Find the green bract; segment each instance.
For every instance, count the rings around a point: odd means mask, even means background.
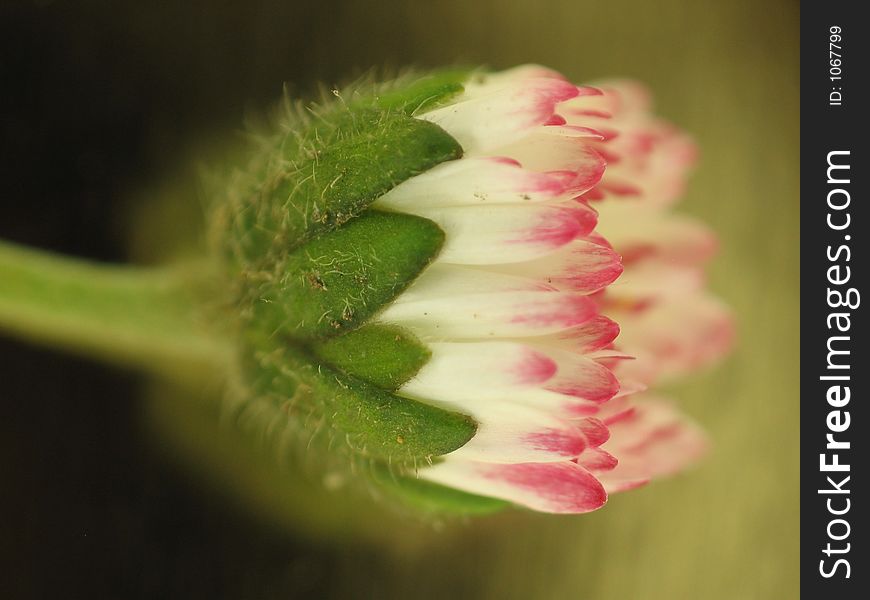
[[[354,118],[342,117],[341,123],[319,139],[301,145],[295,140],[277,147],[271,165],[255,189],[234,207],[232,236],[244,261],[253,263],[278,261],[288,249],[298,247],[313,236],[334,230],[360,214],[372,201],[403,181],[444,161],[461,157],[461,148],[456,141],[437,126],[393,110],[364,109],[357,111],[347,108]]]
[[[281,255],[276,251],[274,260],[260,263],[240,273],[244,303],[250,307],[249,324],[256,329],[301,341],[326,338],[359,327],[406,288],[439,251],[443,243],[444,233],[432,222],[416,216],[367,210],[342,226],[313,238],[292,250],[287,250]]]
[[[476,423],[469,417],[396,395],[395,390],[418,372],[431,353],[413,334],[399,327],[373,322],[374,318],[413,282],[438,254],[444,242],[444,232],[434,223],[421,217],[370,209],[372,202],[403,181],[462,154],[460,144],[437,125],[413,117],[422,109],[435,106],[461,91],[466,71],[452,71],[339,93],[324,106],[288,111],[251,161],[216,198],[211,232],[225,263],[227,282],[239,315],[241,401],[233,414],[244,429],[261,429],[263,439],[276,429],[290,431],[307,451],[328,454],[329,469],[334,469],[337,457],[356,471],[366,471],[421,506],[420,497],[437,498],[438,485],[413,483],[405,490],[401,475],[461,447],[476,433]],[[457,493],[445,496],[447,505],[462,505]],[[354,468],[360,458],[374,463],[366,469]]]
[[[414,464],[454,450],[462,445],[474,434],[475,426],[470,418],[398,396],[353,376],[334,370],[292,346],[271,349],[270,351],[254,350],[254,361],[248,377],[259,401],[267,400],[290,418],[311,426],[312,432],[321,435],[337,452],[346,451],[362,457],[379,459],[399,466],[405,463]]]
[[[410,379],[429,358],[432,353],[411,334],[400,327],[384,325],[368,325],[347,334],[330,338],[312,345],[312,351],[318,361],[329,364],[346,373],[351,373],[360,379],[387,390],[394,390]]]

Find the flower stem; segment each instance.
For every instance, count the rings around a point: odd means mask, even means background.
[[[0,334],[8,334],[26,340],[64,348],[99,359],[155,370],[190,373],[191,369],[209,369],[221,364],[229,354],[228,345],[206,321],[202,310],[197,310],[197,294],[209,272],[202,264],[157,268],[147,268],[104,265],[57,255],[0,241]]]

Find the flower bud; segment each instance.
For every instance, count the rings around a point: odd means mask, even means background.
[[[242,412],[266,408],[304,440],[308,451],[342,458],[349,471],[370,473],[388,489],[452,506],[472,505],[476,494],[548,512],[585,512],[600,507],[611,493],[681,469],[704,449],[704,436],[665,401],[634,398],[646,386],[710,362],[724,352],[730,340],[729,314],[703,291],[698,276],[714,242],[707,228],[667,210],[680,193],[695,150],[683,133],[649,115],[647,95],[635,84],[618,82],[579,87],[543,67],[527,66],[500,73],[449,71],[354,89],[313,110],[290,110],[214,206],[212,229],[240,321]],[[362,458],[371,468],[354,468]],[[627,285],[611,286],[621,275]]]

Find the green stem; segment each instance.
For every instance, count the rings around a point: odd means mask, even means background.
[[[0,241],[0,334],[6,333],[30,341],[61,347],[103,360],[163,371],[190,373],[191,369],[211,369],[225,361],[229,354],[228,345],[208,323],[196,301],[209,271],[200,264],[159,268],[146,268],[103,265],[26,248]]]

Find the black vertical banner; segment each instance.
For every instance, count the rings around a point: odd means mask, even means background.
[[[834,598],[841,600],[866,596],[870,572],[865,553],[870,537],[865,529],[867,474],[863,457],[868,438],[866,406],[870,368],[862,349],[869,344],[864,303],[870,301],[865,283],[870,266],[866,238],[870,233],[870,217],[865,207],[868,200],[868,100],[865,81],[867,76],[869,25],[858,15],[864,4],[814,0],[801,3],[801,385],[801,586],[806,598]]]

